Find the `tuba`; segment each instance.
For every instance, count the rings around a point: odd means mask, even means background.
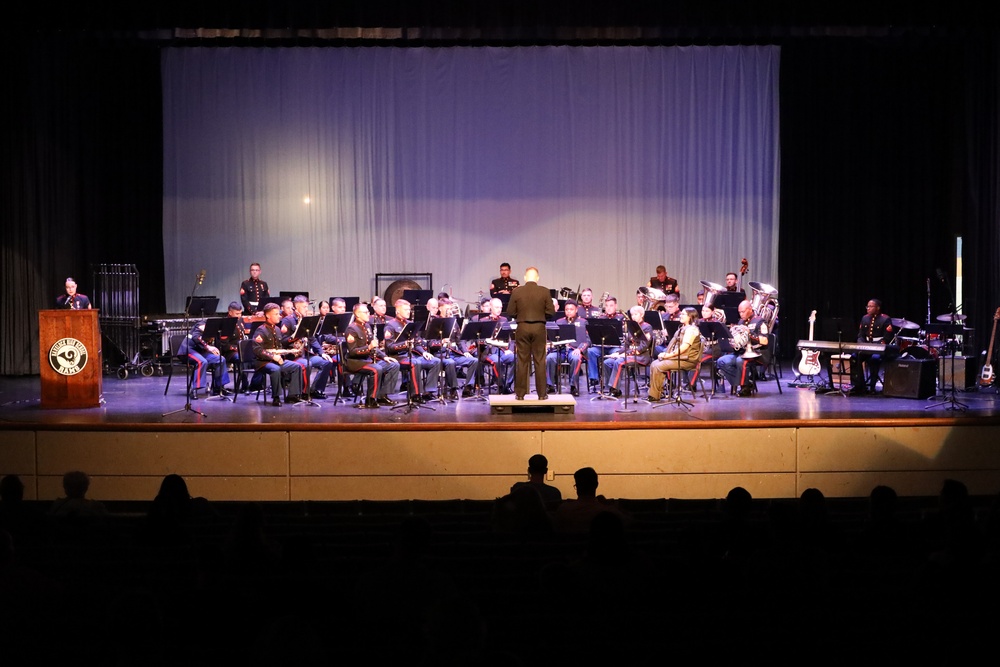
[[[750,281],[748,284],[753,291],[753,297],[751,303],[751,307],[755,315],[763,319],[769,329],[773,328],[779,309],[778,298],[778,290],[769,284]]]
[[[699,282],[704,288],[705,292],[705,296],[703,305],[713,305],[714,301],[718,294],[726,292],[726,288],[719,284],[703,280]]]
[[[643,306],[644,310],[665,310],[666,293],[660,289],[643,286],[638,288],[637,293],[641,295],[641,299],[639,305]]]

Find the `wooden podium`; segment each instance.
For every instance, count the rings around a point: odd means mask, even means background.
[[[39,340],[41,387],[41,407],[56,409],[101,407],[103,365],[101,339],[97,310],[92,309],[82,310],[39,310]]]

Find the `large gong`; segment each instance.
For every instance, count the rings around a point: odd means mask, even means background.
[[[384,298],[388,306],[394,306],[396,300],[403,298],[403,294],[405,290],[418,290],[422,289],[418,283],[409,279],[401,279],[393,282],[385,289]]]

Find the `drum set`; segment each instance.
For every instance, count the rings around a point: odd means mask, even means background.
[[[963,324],[967,317],[963,314],[944,314],[936,317],[937,322],[921,325],[902,318],[892,318],[891,323],[897,331],[895,340],[898,344],[901,357],[919,360],[935,359],[961,349],[963,336],[966,330]]]

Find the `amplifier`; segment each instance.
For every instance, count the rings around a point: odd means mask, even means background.
[[[977,384],[979,375],[978,370],[978,358],[973,356],[956,356],[954,357],[939,357],[938,375],[942,389],[950,389],[952,385],[952,371],[954,363],[955,390],[974,388]]]
[[[930,359],[926,360],[898,359],[883,363],[884,376],[883,393],[886,396],[905,398],[924,399],[935,394],[935,382],[936,360]]]

